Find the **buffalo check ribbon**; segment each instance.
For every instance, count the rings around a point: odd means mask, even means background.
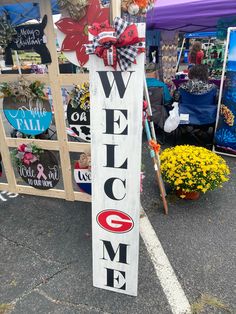
[[[85,45],[86,49],[86,54],[94,54],[103,59],[105,66],[112,66],[115,70],[117,67],[117,63],[118,63],[122,71],[126,71],[134,62],[135,65],[138,54],[145,52],[145,38],[139,38],[137,26],[135,24],[126,22],[122,18],[116,17],[114,20],[112,27],[107,20],[103,24],[94,23],[89,31],[94,37],[92,43]]]

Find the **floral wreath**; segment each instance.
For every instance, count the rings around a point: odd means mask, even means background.
[[[75,85],[73,89],[70,93],[71,103],[72,107],[76,109],[79,106],[82,110],[89,111],[90,109],[90,99],[89,84],[90,83],[86,82],[81,85]]]
[[[4,94],[4,97],[12,97],[15,101],[22,102],[26,102],[32,99],[47,99],[44,92],[44,87],[45,85],[39,81],[31,82],[28,81],[24,79],[22,79],[16,82],[5,82],[0,85],[0,92]]]
[[[29,165],[39,160],[40,159],[40,155],[44,152],[41,148],[37,147],[34,143],[29,143],[31,144],[22,144],[18,146],[18,148],[13,150],[11,154],[12,154],[12,157],[14,164],[18,166],[18,167],[22,165]]]
[[[121,8],[123,12],[127,12],[132,15],[137,15],[144,14],[146,13],[148,9],[152,8],[154,5],[155,0],[123,0],[121,6]]]

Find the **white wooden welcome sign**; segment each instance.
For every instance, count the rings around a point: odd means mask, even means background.
[[[116,71],[110,66],[104,66],[103,60],[94,55],[90,55],[90,89],[91,111],[92,185],[92,211],[93,245],[93,284],[97,287],[135,296],[137,295],[138,270],[139,244],[140,187],[141,151],[142,120],[144,61],[145,53],[137,56],[137,64],[133,65],[126,72]],[[139,37],[145,38],[145,24],[138,24]]]

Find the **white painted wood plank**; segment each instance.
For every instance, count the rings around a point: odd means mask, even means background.
[[[98,71],[109,71],[108,76],[111,83],[114,78],[112,73],[114,69],[110,67],[105,67],[102,59],[95,56],[90,56],[90,79],[92,142],[91,144],[92,154],[92,216],[93,238],[93,284],[97,287],[117,292],[137,296],[138,268],[139,244],[139,226],[140,192],[141,150],[142,124],[143,90],[144,68],[144,60],[145,54],[140,54],[137,59],[137,65],[133,65],[127,72],[122,72],[122,77],[127,88],[122,99],[119,93],[115,82],[108,98],[106,98]],[[114,134],[107,134],[108,123],[112,123],[111,119],[106,119],[107,112],[115,109],[114,120],[119,122],[113,122]],[[112,159],[108,162],[107,157],[111,157],[111,152],[107,153],[106,145],[115,145],[114,165],[112,166]],[[118,169],[122,165],[127,158],[127,169]],[[121,233],[116,231],[121,225],[127,225]],[[112,183],[106,184],[110,178],[117,178],[111,188]],[[138,27],[144,36],[145,25],[143,24]],[[124,130],[128,125],[128,135],[119,134]],[[109,186],[116,199],[109,196]],[[127,216],[123,219],[120,212]],[[113,227],[113,233],[107,230]],[[133,224],[132,230],[127,228]],[[112,209],[119,212],[110,212]],[[107,218],[101,219],[106,214]],[[127,120],[124,114],[127,113]]]

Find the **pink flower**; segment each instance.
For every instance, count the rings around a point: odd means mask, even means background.
[[[22,158],[23,163],[29,165],[31,163],[33,163],[38,160],[36,156],[29,152],[27,152],[26,154],[25,152],[23,159]]]
[[[25,150],[27,146],[28,145],[23,144],[18,147],[18,151],[23,152],[25,152]]]

